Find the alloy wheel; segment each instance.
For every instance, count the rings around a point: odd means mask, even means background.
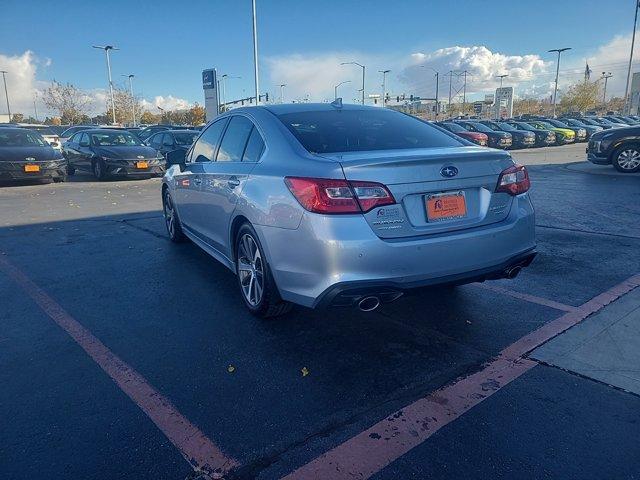
[[[170,236],[173,237],[175,236],[175,213],[172,202],[170,194],[167,192],[165,195],[165,199],[163,207],[166,226]]]
[[[640,165],[640,153],[635,149],[625,149],[618,155],[617,162],[621,169],[626,170],[632,170],[637,169]]]
[[[241,288],[246,301],[252,306],[257,306],[262,299],[264,288],[264,266],[261,253],[257,243],[251,234],[244,234],[241,238],[239,243],[237,257],[238,272]]]

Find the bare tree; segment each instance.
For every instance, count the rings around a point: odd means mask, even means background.
[[[139,117],[143,109],[142,103],[140,98],[131,95],[130,90],[123,88],[114,88],[115,117],[117,123],[133,123],[133,107],[135,106],[136,117]],[[109,102],[109,107],[106,114],[111,115],[111,105]]]
[[[596,82],[580,82],[569,87],[563,96],[560,103],[561,111],[567,112],[570,111],[577,111],[582,112],[594,109],[598,106],[599,90],[599,84]]]
[[[87,112],[90,101],[90,97],[78,88],[70,83],[63,84],[54,80],[52,84],[42,93],[42,98],[45,105],[56,113],[60,119],[64,124],[74,124]]]

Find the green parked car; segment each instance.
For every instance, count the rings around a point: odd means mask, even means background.
[[[545,121],[537,120],[525,122],[537,129],[552,131],[556,133],[556,145],[561,145],[565,144],[574,143],[576,135],[574,130],[566,128],[557,127]]]

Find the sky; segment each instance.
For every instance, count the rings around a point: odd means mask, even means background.
[[[586,61],[592,70],[592,79],[600,77],[602,72],[613,73],[607,84],[607,96],[624,94],[635,0],[486,0],[399,0],[395,2],[374,0],[257,0],[260,89],[279,101],[280,84],[284,84],[284,100],[332,101],[336,84],[346,81],[338,90],[346,103],[359,98],[362,70],[354,65],[340,66],[341,62],[356,61],[366,66],[366,95],[381,93],[382,70],[389,70],[386,90],[392,95],[435,96],[435,71],[440,72],[439,96],[446,99],[449,91],[448,71],[467,71],[467,99],[480,99],[498,87],[497,75],[508,74],[503,85],[514,87],[517,97],[546,97],[552,92],[555,73],[555,54],[547,53],[552,48],[573,47],[561,57],[560,89],[583,80]],[[0,8],[0,70],[8,70],[7,83],[13,112],[33,114],[33,98],[53,81],[69,82],[90,93],[93,113],[104,112],[108,85],[104,53],[90,46],[110,44],[120,48],[112,54],[113,83],[125,87],[126,75],[134,73],[134,89],[149,110],[184,108],[204,100],[201,82],[201,70],[213,67],[230,77],[225,84],[227,100],[253,95],[254,87],[251,0],[124,1],[2,0]],[[462,87],[462,76],[453,76],[450,83],[454,92]],[[4,91],[0,90],[0,113],[5,113]],[[40,116],[47,113],[41,101],[37,99]],[[640,70],[639,51],[634,62],[634,71]]]

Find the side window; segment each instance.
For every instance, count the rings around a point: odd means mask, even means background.
[[[83,133],[80,139],[79,144],[80,146],[87,147],[90,145],[89,139],[89,135],[85,133]]]
[[[173,136],[171,133],[165,133],[163,137],[163,145],[171,147],[174,143]]]
[[[241,161],[250,134],[254,124],[247,118],[241,115],[237,115],[232,117],[220,145],[216,160],[220,162],[229,161]]]
[[[71,137],[68,141],[71,143],[79,143],[80,139],[80,138],[82,135],[82,133],[77,133]]]
[[[258,162],[264,150],[265,146],[264,142],[260,134],[255,126],[254,126],[249,137],[242,159],[243,162]]]
[[[477,129],[471,124],[464,124],[464,127],[468,129],[469,131],[476,132]]]
[[[224,118],[213,123],[205,130],[194,145],[191,154],[191,162],[205,162],[214,160],[214,154],[222,133],[227,122],[227,118]]]
[[[159,142],[159,137],[161,137],[161,134],[154,134],[148,139],[148,143],[151,147],[156,148],[160,147]]]

